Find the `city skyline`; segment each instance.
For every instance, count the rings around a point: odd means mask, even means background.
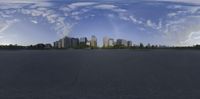
[[[136,45],[135,43],[134,45],[132,41],[124,39],[119,39],[121,38],[116,39],[116,40],[110,37],[105,36],[102,40],[103,45],[101,46],[97,45],[101,42],[96,41],[99,39],[94,35],[93,34],[90,38],[84,37],[77,38],[75,37],[70,37],[66,36],[60,39],[53,42],[53,47],[56,48],[66,48],[64,49],[69,48],[88,48],[86,47],[96,48],[100,47],[105,48],[111,48],[115,46],[116,44],[117,46],[132,47],[133,45],[137,46]]]
[[[137,0],[130,1],[126,0],[89,0],[85,1],[78,0],[74,1],[70,0],[28,0],[8,0],[4,1],[0,0],[0,45],[16,44],[23,45],[30,45],[40,43],[51,43],[57,40],[66,36],[79,38],[84,37],[90,38],[91,35],[95,35],[97,38],[98,46],[103,46],[102,40],[104,36],[111,37],[114,39],[118,39],[119,38],[129,40],[137,44],[141,43],[146,44],[150,43],[155,45],[184,46],[190,46],[195,45],[200,43],[200,2],[197,0]]]

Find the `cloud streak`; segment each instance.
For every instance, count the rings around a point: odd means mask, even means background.
[[[161,2],[165,1],[172,2],[176,2],[187,3],[196,4],[200,4],[200,1],[198,0],[154,0],[157,1],[163,1]]]
[[[0,18],[7,21],[11,20],[5,17],[14,17],[16,13],[17,14],[27,15],[31,18],[32,17],[37,19],[42,17],[46,19],[49,23],[53,25],[54,29],[60,37],[64,36],[69,34],[70,24],[66,23],[65,21],[66,21],[64,17],[59,13],[57,13],[56,9],[53,9],[53,4],[49,2],[44,2],[47,0],[39,1],[36,0],[32,1],[25,1],[21,0],[17,1],[13,1],[15,2],[9,1],[0,1],[1,2],[6,3],[1,5],[0,4],[0,9],[3,11],[0,13],[1,17]],[[36,24],[39,22],[36,20],[31,22]],[[1,31],[5,30],[6,29],[2,28]],[[16,3],[18,4],[15,4]]]

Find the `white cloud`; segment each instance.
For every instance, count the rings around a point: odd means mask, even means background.
[[[171,9],[182,9],[184,7],[181,5],[170,5],[166,8]]]
[[[95,6],[95,8],[99,9],[112,10],[116,8],[117,8],[117,6],[109,4],[103,4]]]
[[[49,2],[41,2],[39,3],[34,3],[34,5],[32,5],[28,8],[32,8],[45,7],[43,8],[49,7],[53,7],[55,5],[53,3]]]
[[[92,2],[77,2],[75,3],[70,4],[60,7],[59,9],[64,12],[64,16],[69,17],[78,21],[84,18],[89,18],[90,16],[90,14],[84,15],[84,16],[82,15],[90,11],[98,9],[112,11],[110,12],[117,13],[119,15],[123,13],[126,13],[127,10],[125,9],[123,9],[119,7],[112,4],[107,4]]]
[[[1,23],[0,26],[0,33],[1,33],[6,30],[9,26],[9,24],[5,23]]]
[[[68,6],[73,8],[76,7],[91,6],[90,5],[98,4],[95,2],[76,2],[78,3],[73,3]]]
[[[15,19],[11,20],[6,20],[0,21],[0,33],[4,32],[6,29],[7,29],[13,24],[20,21],[21,20]]]
[[[121,13],[126,12],[128,11],[125,9],[117,8],[119,9],[113,9],[113,11]]]
[[[29,15],[35,17],[42,17],[46,19],[49,23],[55,25],[54,27],[53,25],[54,29],[60,37],[65,36],[69,34],[71,27],[70,29],[70,25],[65,22],[65,17],[55,11],[55,10],[47,8],[40,7],[36,9],[22,9],[21,12],[26,15]]]
[[[169,19],[165,20],[165,24],[161,27],[163,27],[161,33],[165,34],[164,37],[167,38],[168,41],[175,41],[172,43],[179,45],[185,46],[197,44],[199,41],[200,43],[199,35],[200,37],[199,33],[200,29],[199,30],[200,24],[200,8],[199,6],[185,5],[171,5],[167,7],[167,8],[171,10],[171,12],[167,14],[168,18]]]
[[[34,20],[31,20],[32,23],[37,24],[38,24],[38,21]]]
[[[119,17],[121,19],[125,21],[130,21],[130,20],[129,16],[125,16],[124,14],[120,14]]]
[[[71,32],[71,28],[74,26],[70,24],[64,22],[64,20],[62,20],[62,18],[59,20],[60,21],[56,23],[55,31],[56,30],[58,34],[58,35],[62,37],[67,35]]]
[[[156,23],[151,20],[147,20],[145,26],[146,24],[146,26],[159,31],[163,31],[161,29],[163,28],[163,24],[161,18],[158,23]]]
[[[59,36],[63,36],[68,35],[70,30],[66,30],[66,29],[70,29],[68,25],[65,20],[64,16],[58,12],[57,13],[57,9],[52,8],[53,4],[52,4],[49,2],[44,2],[48,0],[34,0],[30,2],[26,0],[18,0],[12,1],[14,0],[6,1],[2,1],[0,0],[0,10],[1,8],[0,15],[0,19],[4,19],[3,20],[7,17],[12,17],[16,14],[22,14],[26,15],[30,17],[30,21],[36,24],[40,21],[36,20],[37,18],[42,17],[48,21],[48,22],[52,24],[52,26]],[[8,28],[10,26],[8,25],[3,25],[5,26],[1,26],[0,29],[2,31]],[[35,20],[31,20],[31,16],[33,19]],[[9,20],[11,19],[7,19],[5,20]]]
[[[80,15],[82,13],[79,11],[75,11],[70,14],[74,16],[76,15]]]
[[[191,32],[188,36],[187,40],[186,40],[180,43],[184,45],[189,45],[200,44],[200,31],[196,31],[198,32]]]
[[[138,20],[133,16],[129,16],[132,22],[140,24],[144,23],[142,21]]]
[[[198,39],[197,39],[199,35],[195,35],[200,31],[200,17],[195,16],[192,16],[188,17],[178,18],[171,20],[167,21],[167,23],[163,26],[163,30],[162,28],[164,35],[165,33],[164,37],[169,41],[177,41],[173,43],[176,43],[174,44],[186,46],[187,45],[192,45],[197,43]]]
[[[143,22],[135,17],[136,16],[131,15],[127,15],[122,13],[119,15],[119,18],[125,21],[130,21],[134,23],[135,24],[143,24]]]
[[[100,4],[93,7],[97,9],[108,10],[119,13],[125,13],[128,11],[125,9],[123,9],[115,5],[111,4]]]
[[[81,7],[85,7],[97,4],[98,3],[92,2],[75,2],[77,3],[73,3],[66,6],[68,7],[64,7],[63,10],[67,11],[70,10],[74,10]]]
[[[80,16],[89,11],[91,10],[89,9],[92,9],[94,5],[95,5],[99,4],[95,2],[75,2],[77,3],[73,3],[65,5],[66,6],[62,6],[59,8],[62,12],[63,10],[63,13],[65,17],[69,17],[77,21],[78,21],[84,18],[88,18],[87,16],[81,17]],[[88,16],[90,16],[89,14]]]
[[[154,0],[157,1],[164,1],[177,2],[189,3],[196,4],[200,4],[200,1],[198,0]]]
[[[68,7],[64,6],[66,7],[60,7],[61,12],[62,11],[65,11],[66,13],[71,11],[72,9]]]
[[[171,17],[177,16],[177,13],[176,13],[172,12],[174,13],[170,13],[166,16]]]
[[[26,4],[19,4],[5,3],[1,3],[0,1],[0,9],[4,9],[2,10],[9,9],[17,9],[22,8],[28,5]]]
[[[148,25],[146,26],[152,27],[156,26],[150,21],[152,20],[147,20],[146,24]]]
[[[167,7],[169,8],[167,9],[171,9],[175,11],[173,12],[168,13],[167,17],[168,16],[170,18],[178,16],[185,16],[183,17],[194,15],[198,13],[200,13],[200,7],[198,6],[192,6],[178,5],[172,5],[174,6],[171,5]]]
[[[0,0],[0,3],[37,3],[42,2],[51,1],[53,0]]]

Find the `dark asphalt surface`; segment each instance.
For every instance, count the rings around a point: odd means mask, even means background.
[[[32,50],[6,51],[0,50],[0,99],[200,99],[200,50],[44,50],[30,51]]]

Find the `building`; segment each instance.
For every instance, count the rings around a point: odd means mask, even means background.
[[[109,38],[108,37],[104,37],[103,40],[103,47],[105,48],[109,47]]]
[[[91,36],[90,47],[95,48],[97,48],[97,39],[93,34],[92,38]]]
[[[115,44],[114,40],[114,39],[106,37],[104,37],[103,40],[103,47],[105,48],[109,47],[113,47],[115,45],[114,42]]]
[[[114,43],[114,39],[111,39],[111,37],[108,41],[108,45],[109,47],[113,47],[115,44]]]
[[[71,38],[71,48],[77,48],[79,45],[79,39],[77,38]]]
[[[122,45],[126,47],[128,46],[128,45],[127,41],[123,39],[122,41]]]
[[[62,38],[61,41],[61,48],[65,48],[65,38]]]
[[[126,40],[122,39],[117,39],[116,44],[118,46],[123,46],[127,47],[128,45]]]
[[[54,48],[70,48],[71,46],[71,38],[66,36],[66,37],[63,38],[58,41],[54,42]]]
[[[128,47],[132,47],[132,41],[128,41],[127,44]]]
[[[118,46],[122,46],[123,45],[122,42],[124,40],[120,39],[117,39],[116,44]]]
[[[90,46],[92,44],[90,42],[92,41],[87,41],[86,46]]]
[[[56,41],[54,43],[54,48],[58,48],[59,43],[60,42]]]
[[[62,40],[61,38],[58,42],[58,48],[62,48]]]
[[[80,38],[79,42],[80,46],[85,47],[87,45],[87,41],[88,41],[86,37],[81,37],[83,38]]]
[[[52,48],[52,45],[50,44],[45,44],[45,48],[48,49]]]
[[[72,44],[71,46],[71,38],[66,36],[66,37],[63,38],[63,48],[71,48]]]

